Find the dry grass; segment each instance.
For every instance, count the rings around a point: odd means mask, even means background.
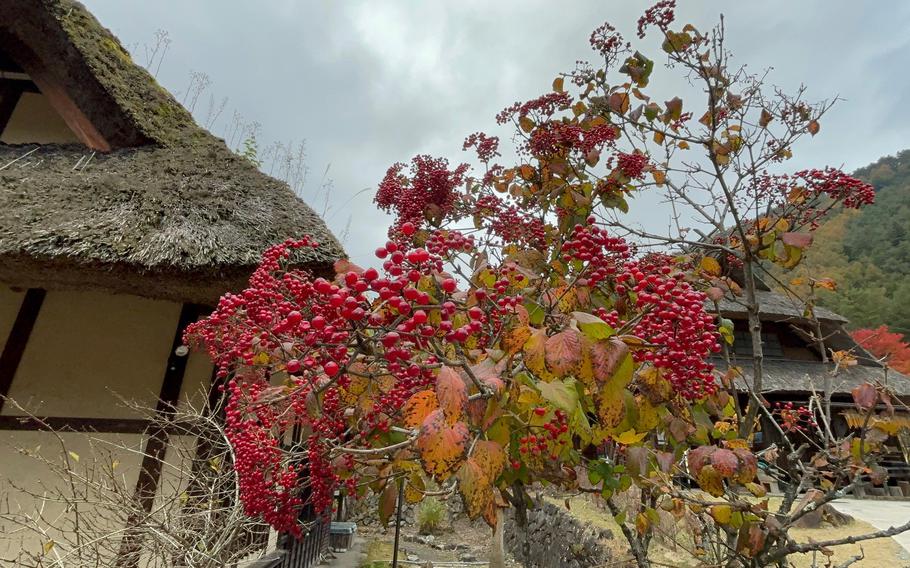
[[[583,497],[570,499],[571,514],[582,522],[610,531],[614,538],[608,544],[619,560],[618,565],[630,555],[624,536],[609,512]],[[865,558],[851,566],[858,568],[872,568],[905,566],[910,555],[892,538],[882,538],[863,542],[862,549]],[[651,546],[651,555],[655,565],[677,568],[691,568],[704,565],[686,551],[687,545],[683,544],[683,539],[678,539],[676,545],[669,536],[662,539],[655,539]],[[834,539],[873,532],[875,528],[864,522],[855,520],[848,525],[840,527],[824,527],[813,529],[792,529],[791,534],[798,543]],[[836,564],[860,554],[860,544],[847,544],[835,548],[832,560]],[[793,568],[813,568],[813,554],[791,555],[788,561]],[[815,566],[825,567],[826,558],[818,553]],[[552,503],[564,506],[565,501],[560,499],[550,499]],[[771,506],[776,505],[772,499]]]

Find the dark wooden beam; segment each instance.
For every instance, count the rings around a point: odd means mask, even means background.
[[[34,288],[27,291],[21,304],[16,318],[10,331],[3,350],[0,354],[0,411],[2,411],[5,400],[9,394],[12,383],[46,295],[46,290]]]
[[[183,335],[186,327],[197,320],[204,311],[205,307],[195,304],[184,304],[180,314],[167,363],[155,413],[160,417],[174,416],[180,396],[188,355],[177,355],[178,349],[183,345]],[[162,426],[155,426],[150,432],[145,446],[144,455],[135,490],[135,498],[146,515],[151,511],[160,480],[163,462],[168,442],[168,432]],[[127,531],[122,541],[115,566],[124,567],[134,567],[138,565],[141,548],[141,536],[129,531],[129,527],[137,525],[141,519],[138,514],[127,520]]]
[[[56,416],[48,417],[44,416],[38,417],[5,415],[0,417],[0,430],[25,431],[87,432],[133,434],[140,434],[146,431],[150,425],[150,420],[138,419],[87,418],[81,417],[64,417]]]
[[[0,135],[1,137],[19,101],[23,91],[17,81],[0,81]]]

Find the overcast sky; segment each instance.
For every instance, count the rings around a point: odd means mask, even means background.
[[[196,106],[196,117],[206,117],[209,96],[230,98],[224,113],[211,130],[223,137],[234,111],[262,124],[261,147],[275,140],[307,140],[310,181],[303,195],[318,212],[325,207],[316,197],[322,172],[328,166],[334,185],[325,219],[338,235],[352,219],[345,247],[356,262],[370,263],[371,252],[384,235],[389,220],[372,206],[373,189],[391,163],[422,153],[446,156],[455,161],[467,158],[460,148],[465,135],[478,130],[495,132],[493,116],[506,105],[547,92],[554,76],[591,55],[587,42],[591,29],[608,19],[631,39],[638,16],[649,3],[632,0],[551,1],[535,0],[460,1],[206,0],[83,0],[105,26],[111,28],[141,64],[157,29],[166,30],[172,41],[158,74],[159,81],[172,92],[186,91],[191,71],[204,71],[213,82]],[[780,0],[756,2],[679,0],[678,19],[706,30],[724,12],[729,45],[738,60],[756,70],[773,66],[769,80],[790,90],[805,82],[812,98],[843,97],[842,101],[823,122],[820,135],[799,147],[791,168],[832,165],[853,169],[910,146],[910,1]],[[652,225],[660,214],[644,196],[632,208],[641,221]],[[671,84],[658,84],[667,73],[657,68],[652,82],[659,92],[672,92]]]

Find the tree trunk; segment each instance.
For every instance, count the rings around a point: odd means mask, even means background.
[[[496,516],[496,525],[493,532],[493,537],[489,557],[489,568],[505,568],[504,537],[504,517],[502,508],[497,507]]]

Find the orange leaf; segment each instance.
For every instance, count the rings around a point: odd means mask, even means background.
[[[460,419],[465,410],[468,398],[468,391],[467,386],[464,381],[458,373],[449,367],[443,366],[440,370],[437,377],[436,388],[436,396],[449,424],[453,424]]]
[[[506,461],[506,454],[502,446],[494,441],[478,441],[475,445],[472,460],[478,464],[485,475],[491,482],[495,481],[503,471]]]
[[[450,425],[446,422],[444,414],[440,408],[429,414],[422,425],[417,439],[416,446],[419,451],[424,470],[438,481],[443,481],[449,478],[461,462],[466,451],[470,435],[466,424],[460,422]]]
[[[520,351],[533,332],[530,327],[526,325],[521,325],[506,331],[501,340],[501,349],[508,355],[512,355]]]
[[[412,428],[419,428],[430,413],[438,409],[439,405],[436,393],[430,390],[423,390],[412,395],[402,408],[402,414],[405,427]]]
[[[807,130],[813,137],[820,131],[820,126],[817,120],[813,120],[808,123]]]

